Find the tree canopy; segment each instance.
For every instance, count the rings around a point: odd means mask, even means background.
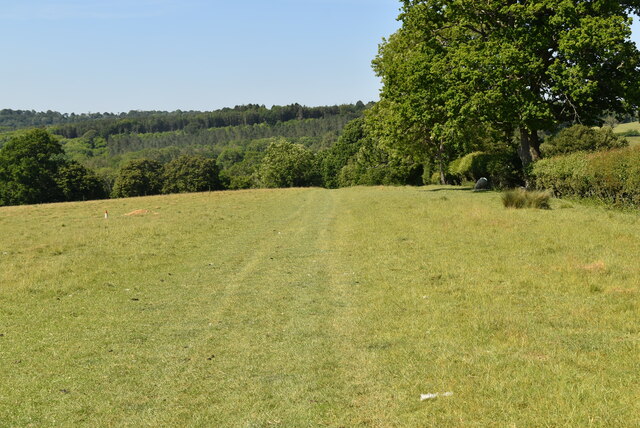
[[[62,145],[45,131],[40,129],[35,129],[13,138],[0,150],[0,205],[14,205],[61,201],[64,197],[56,181],[60,169],[64,164]]]
[[[265,156],[258,171],[258,180],[262,187],[299,187],[310,186],[319,184],[320,177],[313,153],[300,144],[294,144],[285,140],[279,140],[270,144],[268,148]]]
[[[525,166],[540,156],[539,131],[551,131],[563,123],[599,124],[604,110],[621,114],[637,110],[639,100],[640,54],[630,38],[631,14],[640,11],[640,1],[536,0],[532,1],[404,0],[400,20],[403,26],[382,45],[373,66],[385,84],[381,96],[381,117],[387,133],[401,142],[408,140],[414,147],[422,145],[425,151],[442,155],[448,147],[464,141],[463,132],[480,124],[491,132],[502,132],[506,138],[518,130],[520,158]]]
[[[222,187],[219,176],[219,172],[215,159],[207,158],[200,156],[192,156],[184,155],[164,165],[163,180],[164,182],[162,190],[163,193],[173,193],[196,192],[216,190],[220,190]]]
[[[162,190],[163,182],[162,176],[163,168],[162,164],[156,161],[145,159],[131,160],[128,164],[121,168],[113,186],[112,197],[127,197],[142,196],[160,194]]]
[[[12,205],[95,199],[99,199],[106,196],[103,184],[94,173],[77,162],[69,160],[65,155],[61,144],[50,134],[46,131],[41,129],[35,129],[12,137],[5,146],[0,149],[0,205]]]

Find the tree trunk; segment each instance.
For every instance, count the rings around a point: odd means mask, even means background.
[[[527,129],[523,127],[520,127],[520,142],[519,155],[522,162],[523,168],[526,170],[532,161],[531,149],[530,142],[529,133]]]
[[[530,140],[530,148],[532,159],[533,161],[537,161],[541,158],[540,147],[540,140],[537,131],[533,130],[535,131],[531,131]]]
[[[438,151],[438,158],[440,177],[440,183],[443,185],[447,184],[446,179],[444,161],[444,143],[440,143]]]

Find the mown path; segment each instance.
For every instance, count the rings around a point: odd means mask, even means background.
[[[640,265],[640,215],[599,210],[555,200],[552,211],[516,211],[502,209],[497,193],[476,194],[453,188],[359,188],[334,191],[315,189],[211,193],[0,209],[0,426],[297,426],[638,426],[640,385]],[[451,396],[420,402],[420,394],[452,392]],[[101,215],[106,207],[112,215],[107,221]],[[142,215],[123,215],[144,208]]]

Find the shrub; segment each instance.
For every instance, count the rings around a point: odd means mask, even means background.
[[[487,158],[491,156],[486,153],[478,151],[470,153],[462,157],[457,159],[450,163],[449,168],[450,173],[459,177],[463,180],[471,181],[475,181],[486,174],[486,170],[485,167]]]
[[[162,193],[169,193],[198,192],[205,191],[218,190],[222,189],[222,184],[220,180],[218,167],[214,159],[197,156],[183,155],[164,165],[163,176],[163,182]]]
[[[569,155],[540,160],[533,165],[532,172],[533,182],[536,188],[549,190],[558,196],[572,196],[594,198],[612,204],[624,206],[640,206],[640,146],[594,153],[576,153]]]
[[[492,187],[500,189],[513,187],[523,183],[521,163],[517,154],[518,153],[507,151],[493,153],[479,152],[473,152],[468,154],[461,158],[455,160],[449,164],[449,172],[458,182],[469,181],[476,182],[479,178],[484,177],[488,179]]]
[[[617,136],[620,137],[635,137],[640,136],[640,131],[636,129],[632,129],[620,133],[616,133]]]
[[[271,143],[267,149],[266,154],[257,172],[259,182],[262,187],[273,188],[296,187],[302,187],[318,185],[321,180],[317,165],[313,153],[305,147],[299,144],[295,144],[283,139]]]
[[[541,150],[545,156],[553,156],[572,153],[580,151],[598,151],[629,146],[627,140],[614,134],[612,128],[608,127],[601,129],[596,129],[582,125],[575,125],[564,129],[554,136],[549,138],[545,143],[541,145]]]
[[[100,179],[95,172],[89,170],[76,161],[69,161],[67,164],[61,167],[56,178],[57,183],[64,196],[64,200],[69,201],[74,201],[100,199],[107,198],[107,193],[105,187]]]
[[[503,193],[502,197],[503,205],[508,208],[514,208],[518,209],[523,208],[548,209],[550,208],[549,201],[551,195],[547,192],[535,191],[530,191],[520,188],[518,189],[510,190]]]
[[[357,152],[339,172],[337,182],[340,187],[344,187],[360,185],[418,185],[423,184],[424,165],[414,160],[409,156],[405,156],[378,145],[369,139],[365,139],[362,145]]]
[[[458,185],[462,184],[462,181],[458,175],[452,174],[448,172],[445,172],[445,178],[446,184],[451,185]],[[433,172],[428,181],[424,184],[440,185],[441,181],[440,172]]]
[[[121,197],[128,197],[152,195],[161,193],[163,182],[163,165],[156,161],[145,159],[140,159],[131,161],[121,168],[115,181],[112,191],[112,197],[116,198]]]

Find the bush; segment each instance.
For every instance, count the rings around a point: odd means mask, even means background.
[[[145,159],[133,160],[120,169],[112,190],[112,197],[116,198],[121,197],[128,197],[152,195],[161,193],[163,182],[163,165],[156,161]]]
[[[259,168],[257,174],[260,185],[267,188],[304,187],[312,186],[320,184],[321,179],[316,161],[313,153],[302,145],[292,143],[286,140],[282,139],[270,144]]]
[[[549,200],[551,196],[548,192],[534,191],[528,191],[521,188],[504,192],[502,196],[503,205],[507,208],[514,208],[518,209],[523,208],[548,209],[550,208],[549,204]]]
[[[340,171],[337,182],[340,187],[346,187],[360,185],[370,186],[375,185],[423,185],[424,164],[414,161],[410,156],[404,156],[376,144],[369,139],[365,139],[357,152]]]
[[[458,185],[462,184],[462,181],[458,175],[452,174],[446,171],[445,176],[446,183],[450,185]],[[429,181],[424,184],[430,184],[437,185],[441,184],[440,179],[440,172],[433,172],[430,177]]]
[[[163,182],[162,193],[169,193],[200,192],[222,189],[222,184],[220,180],[218,167],[214,159],[197,156],[183,155],[164,165],[163,176]]]
[[[454,175],[458,176],[460,179],[468,181],[476,181],[481,177],[486,175],[486,159],[491,156],[484,152],[477,151],[468,154],[451,162],[449,166],[449,172]]]
[[[79,163],[74,161],[70,161],[65,165],[61,167],[56,178],[57,183],[64,196],[64,200],[69,201],[73,201],[102,199],[108,197],[105,187],[99,177],[92,171],[87,169]]]
[[[628,141],[614,134],[612,128],[608,127],[601,129],[596,129],[582,125],[575,125],[564,129],[541,145],[541,150],[546,157],[572,153],[580,151],[598,151],[616,148],[620,148],[628,146]]]
[[[517,154],[518,153],[507,151],[493,153],[479,152],[473,152],[451,162],[449,166],[449,173],[456,178],[457,182],[471,181],[475,182],[482,177],[487,178],[491,186],[495,188],[501,189],[513,187],[523,183],[521,163]]]
[[[576,153],[569,155],[540,160],[533,165],[532,172],[532,180],[536,188],[549,190],[558,196],[573,196],[598,199],[607,203],[622,206],[640,206],[640,146],[594,153]]]
[[[619,137],[636,137],[640,136],[640,131],[636,129],[633,129],[619,133],[617,133],[615,134]]]

